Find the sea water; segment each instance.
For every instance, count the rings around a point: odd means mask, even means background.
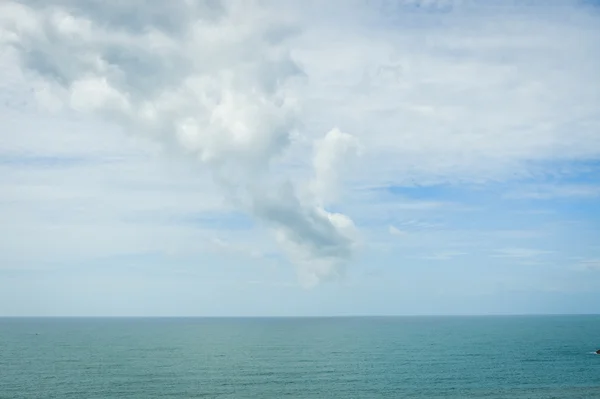
[[[393,317],[369,318],[274,318],[220,319],[0,319],[0,398],[9,398],[263,398],[600,398],[600,357],[592,352],[600,347],[600,316],[521,316],[517,317]]]

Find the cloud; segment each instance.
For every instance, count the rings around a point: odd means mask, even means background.
[[[390,234],[395,236],[399,236],[407,234],[405,231],[403,231],[392,225],[391,224],[388,228],[388,230]]]
[[[460,251],[441,251],[443,252],[438,252],[430,255],[420,256],[419,257],[420,259],[431,260],[445,261],[453,259],[460,256],[467,255],[468,253]]]
[[[554,253],[554,251],[541,250],[537,249],[529,248],[504,248],[502,249],[497,249],[492,257],[499,258],[506,258],[513,259],[517,261],[521,264],[540,264],[543,257]]]
[[[315,193],[317,197],[325,201],[331,201],[335,199],[337,195],[336,186],[340,180],[341,171],[347,167],[352,157],[360,154],[360,145],[355,137],[347,133],[342,132],[338,128],[334,128],[327,133],[323,138],[316,141],[315,144],[313,164],[315,176],[312,182],[312,189]]]
[[[458,3],[448,12],[433,12],[429,9],[416,9],[399,2],[373,2],[396,5],[375,11],[369,7],[362,11],[374,19],[354,24],[351,32],[336,26],[322,26],[305,34],[300,60],[309,78],[311,119],[320,126],[336,121],[341,129],[349,128],[364,144],[363,167],[354,178],[385,183],[395,182],[399,185],[498,181],[532,177],[547,173],[548,163],[596,159],[600,154],[599,121],[595,111],[600,103],[599,86],[594,70],[600,67],[600,32],[597,28],[597,13],[568,3],[561,7],[548,6],[542,13],[535,7],[522,7],[515,3],[499,7],[486,3]]]
[[[532,187],[527,187],[523,189],[510,192],[504,195],[505,198],[516,199],[546,199],[569,198],[579,198],[583,199],[590,198],[595,198],[600,196],[600,186],[591,184],[573,184],[553,185],[548,184],[544,185],[539,185]]]
[[[3,48],[10,48],[36,90],[43,87],[47,102],[76,111],[101,117],[119,125],[129,132],[159,139],[169,146],[176,146],[211,170],[233,202],[273,229],[300,266],[314,262],[328,265],[309,271],[312,284],[333,274],[352,255],[353,239],[346,231],[354,227],[348,216],[329,212],[316,205],[317,200],[296,195],[295,183],[289,180],[282,186],[270,177],[269,168],[281,158],[299,129],[298,110],[294,87],[304,74],[287,47],[286,38],[295,28],[283,16],[254,2],[186,2],[167,8],[159,4],[145,4],[139,10],[131,5],[103,5],[93,2],[56,1],[43,4],[7,2],[0,6]],[[333,130],[318,143],[315,164],[317,181],[332,184],[339,155],[352,140],[350,135]]]
[[[575,265],[573,267],[574,270],[579,271],[591,272],[592,271],[600,271],[600,259],[585,259],[580,261]]]
[[[552,251],[541,250],[528,248],[505,248],[503,249],[496,250],[497,256],[502,257],[530,258],[552,253]]]
[[[319,207],[302,202],[291,184],[287,183],[264,195],[258,194],[254,197],[254,202],[252,212],[274,229],[278,240],[291,255],[303,266],[300,270],[300,278],[305,285],[311,286],[322,280],[342,273],[339,269],[341,262],[350,258],[357,244],[357,232],[351,219],[341,213],[330,213]]]

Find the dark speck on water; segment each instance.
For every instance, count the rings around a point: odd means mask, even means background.
[[[0,319],[0,399],[41,398],[88,399],[121,398],[402,398],[600,398],[600,357],[591,356],[599,345],[600,316],[521,316],[517,317],[444,317],[247,319]]]

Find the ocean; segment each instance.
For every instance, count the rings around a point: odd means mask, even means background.
[[[71,398],[75,399],[112,398],[493,398],[600,398],[600,356],[593,353],[600,348],[600,316],[497,316],[491,317],[386,317],[344,318],[75,318],[0,318],[0,398]]]

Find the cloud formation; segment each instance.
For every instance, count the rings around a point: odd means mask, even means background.
[[[16,59],[35,80],[33,84],[43,102],[55,109],[63,107],[109,119],[129,132],[157,138],[195,158],[210,169],[234,202],[273,230],[299,265],[320,264],[311,268],[306,280],[311,284],[336,273],[336,269],[352,256],[353,238],[347,231],[354,225],[347,216],[328,212],[318,205],[319,200],[297,196],[294,182],[288,179],[281,183],[269,175],[269,169],[281,158],[299,129],[299,110],[293,87],[302,79],[303,71],[290,54],[285,40],[294,30],[294,26],[257,2],[227,1],[220,2],[186,1],[167,7],[164,3],[150,2],[106,5],[95,2],[60,1],[40,3],[32,2],[5,2],[0,7],[3,49],[10,48]],[[326,169],[333,160],[318,154],[315,167],[318,179],[326,178],[333,185],[332,171]],[[325,141],[350,140],[350,135],[335,131],[325,137]],[[325,149],[330,157],[335,155],[335,144]]]

